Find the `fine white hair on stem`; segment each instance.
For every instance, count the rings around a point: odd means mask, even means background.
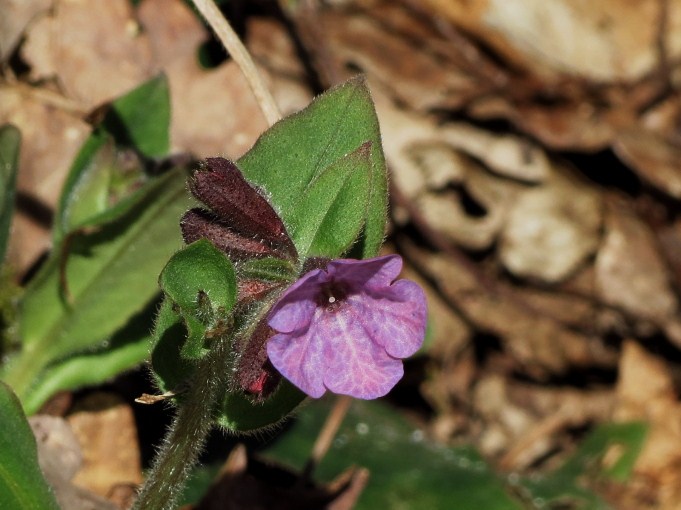
[[[249,53],[227,20],[222,14],[213,0],[192,0],[197,9],[211,27],[223,45],[237,64],[244,75],[270,127],[281,118],[281,113],[271,93],[267,87],[261,75],[258,71]]]

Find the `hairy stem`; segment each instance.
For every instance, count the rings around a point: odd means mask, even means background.
[[[213,0],[193,0],[194,5],[211,27],[226,49],[242,71],[267,121],[270,126],[280,119],[281,115],[274,99],[257,69],[248,51],[223,15],[215,4]]]
[[[175,509],[177,499],[181,493],[191,469],[196,463],[213,424],[212,413],[218,398],[228,385],[233,361],[229,353],[232,337],[226,335],[219,338],[209,353],[200,362],[189,390],[185,395],[162,446],[155,460],[151,471],[133,509],[147,510]]]
[[[213,424],[212,412],[219,397],[226,388],[230,388],[233,359],[229,354],[233,336],[227,335],[220,338],[211,351],[200,363],[189,391],[186,395],[170,428],[145,484],[134,506],[134,510],[173,509],[191,469],[196,463]],[[193,0],[194,5],[206,20],[243,73],[270,127],[279,120],[281,115],[274,99],[257,69],[249,53],[220,11],[213,0]]]

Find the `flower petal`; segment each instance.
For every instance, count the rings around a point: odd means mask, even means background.
[[[404,375],[402,361],[388,355],[383,347],[376,343],[367,333],[363,326],[364,320],[356,315],[352,309],[349,313],[326,314],[316,330],[323,328],[325,338],[323,354],[324,364],[323,375],[324,385],[331,391],[338,394],[344,394],[363,399],[373,399],[386,395]]]
[[[425,337],[427,321],[427,307],[425,294],[417,283],[406,280],[399,280],[387,288],[376,291],[369,291],[361,295],[353,296],[351,300],[354,306],[362,309],[362,322],[374,341],[385,348],[388,354],[397,358],[405,358],[414,354],[421,346]]]
[[[425,335],[427,310],[425,294],[416,283],[405,280],[394,281],[401,269],[401,257],[394,255],[367,260],[340,260],[329,262],[325,271],[317,269],[309,272],[285,292],[270,314],[268,322],[278,333],[267,343],[267,350],[270,360],[283,376],[312,397],[319,397],[327,390],[364,399],[378,398],[389,392],[403,375],[402,359],[419,350]],[[339,289],[337,301],[329,299],[327,304],[322,298],[332,289]]]
[[[281,333],[272,337],[267,344],[267,354],[273,366],[287,379],[308,395],[314,398],[319,398],[326,392],[323,382],[323,371],[319,369],[323,364],[323,342],[318,341],[322,338],[311,335],[309,329],[303,332]]]
[[[329,276],[337,281],[342,281],[348,283],[353,289],[358,290],[364,288],[382,288],[391,284],[400,273],[402,266],[402,261],[400,256],[396,255],[388,255],[366,260],[341,259],[332,261],[328,264],[327,269]]]
[[[275,331],[282,333],[290,333],[297,330],[306,328],[312,319],[317,305],[317,298],[320,292],[320,287],[326,280],[326,275],[322,270],[318,269],[309,272],[286,290],[279,300],[273,307],[269,314],[268,323]]]

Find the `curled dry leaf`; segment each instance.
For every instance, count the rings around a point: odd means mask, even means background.
[[[662,3],[656,0],[644,0],[633,2],[626,0],[601,0],[588,2],[528,0],[475,0],[467,2],[452,2],[445,0],[427,0],[431,10],[444,16],[485,42],[514,63],[547,79],[559,79],[561,74],[574,74],[597,82],[610,81],[634,81],[652,72],[658,67],[658,44],[661,39],[671,60],[681,55],[681,6],[678,2],[665,2],[667,9],[666,24],[660,25]],[[664,33],[659,33],[663,25]]]
[[[28,420],[35,436],[38,449],[38,460],[46,479],[52,488],[60,508],[79,510],[117,510],[117,507],[103,498],[73,484],[71,479],[81,466],[82,456],[79,443],[69,425],[63,418],[44,415],[35,415]]]
[[[366,73],[370,81],[378,83],[390,90],[390,95],[418,110],[427,110],[436,107],[460,107],[468,97],[478,94],[481,86],[473,76],[462,68],[461,58],[452,51],[438,51],[437,38],[434,30],[423,30],[422,21],[416,16],[406,17],[403,9],[391,2],[379,2],[380,6],[371,7],[366,11],[354,8],[347,9],[337,8],[306,12],[304,22],[299,24],[310,41],[316,36],[311,31],[322,33],[326,50],[330,53],[325,58],[344,63],[335,72],[343,75],[331,77],[336,80],[344,79],[347,72],[342,67],[360,68]],[[413,51],[416,43],[423,51]]]
[[[568,277],[594,253],[598,245],[602,220],[602,209],[600,196],[593,188],[579,182],[563,169],[557,166],[550,179],[540,185],[519,194],[518,198],[510,209],[509,215],[501,236],[500,253],[501,261],[510,272],[519,277],[537,280],[548,283],[555,283]]]
[[[620,159],[632,168],[643,180],[664,193],[676,199],[681,199],[681,144],[675,143],[671,140],[667,139],[662,134],[639,128],[632,128],[619,133],[614,142],[613,148]]]
[[[646,494],[655,494],[655,508],[666,510],[678,509],[681,503],[681,430],[678,425],[681,421],[681,404],[678,399],[670,373],[664,360],[650,354],[632,340],[625,342],[620,363],[619,374],[616,388],[617,404],[613,414],[614,419],[620,421],[643,420],[650,424],[650,429],[643,448],[634,465],[635,478],[646,482]],[[633,484],[631,490],[635,493],[637,485]]]
[[[450,149],[449,154],[440,147],[412,147],[411,157],[418,161],[426,174],[426,189],[414,199],[414,206],[430,226],[443,234],[446,239],[458,245],[471,249],[486,249],[492,244],[503,224],[507,213],[518,191],[516,184],[496,178],[488,173],[484,168],[468,157]],[[457,168],[456,173],[463,174],[461,180],[442,181],[442,174],[435,174],[438,168]],[[442,165],[446,157],[448,165]]]
[[[470,266],[444,253],[429,253],[406,240],[400,238],[399,246],[406,257],[412,260],[437,286],[442,295],[478,329],[498,337],[503,349],[523,372],[538,379],[546,378],[550,374],[564,374],[569,367],[595,364],[605,366],[612,362],[612,356],[606,351],[597,347],[587,335],[578,333],[547,316],[537,314],[535,310],[520,301],[512,289],[498,283],[481,282],[481,276],[473,273]]]
[[[421,215],[426,222],[453,243],[471,249],[487,249],[495,241],[518,194],[528,187],[518,181],[541,182],[549,176],[550,164],[543,151],[522,138],[508,135],[498,135],[461,123],[454,123],[437,126],[433,120],[402,111],[391,104],[384,89],[374,87],[374,92],[385,143],[386,156],[392,170],[394,184],[405,199],[411,201],[415,212]]]
[[[14,50],[28,24],[38,16],[44,12],[51,6],[52,0],[0,0],[0,10],[3,14],[0,18],[0,61],[6,61]]]
[[[596,258],[596,284],[598,294],[605,303],[620,308],[634,318],[650,321],[658,326],[662,326],[672,319],[678,308],[678,301],[671,287],[666,266],[657,249],[656,240],[649,228],[630,210],[620,204],[608,203],[605,218],[605,238]]]
[[[88,489],[102,496],[107,496],[113,487],[119,484],[127,484],[136,485],[142,483],[142,476],[136,426],[132,409],[116,395],[101,393],[92,394],[80,402],[74,411],[68,416],[67,420],[79,442],[83,453],[83,466],[72,480],[75,485]]]
[[[135,19],[132,4],[125,0],[93,0],[89,2],[80,2],[65,0],[57,0],[50,14],[33,25],[27,35],[27,40],[22,49],[22,56],[31,67],[31,79],[38,80],[56,78],[66,96],[79,102],[83,108],[90,109],[133,88],[152,74],[152,55],[148,39],[142,35]]]
[[[557,104],[546,105],[533,101],[514,101],[507,97],[501,96],[484,97],[470,105],[469,111],[473,116],[483,120],[492,120],[502,118],[508,119],[522,131],[529,133],[548,147],[560,150],[572,150],[597,151],[608,147],[620,127],[632,124],[635,120],[631,105],[617,103],[605,106],[596,106],[584,91],[581,96],[573,99],[560,98]]]

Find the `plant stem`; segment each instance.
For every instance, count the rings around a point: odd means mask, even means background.
[[[220,338],[213,348],[200,363],[189,391],[182,402],[157,456],[149,476],[133,508],[139,510],[173,509],[191,469],[195,464],[213,425],[212,413],[218,398],[228,385],[233,361],[229,353],[232,337],[227,335]],[[194,5],[211,27],[243,73],[270,127],[279,120],[281,115],[274,99],[257,69],[249,53],[215,4],[213,0],[193,0]]]
[[[223,15],[215,4],[213,0],[193,0],[194,5],[211,27],[226,49],[242,71],[267,121],[270,126],[279,120],[281,116],[278,106],[257,69],[248,51]]]
[[[158,510],[175,508],[176,502],[184,486],[190,470],[196,463],[205,443],[207,436],[213,425],[212,413],[217,399],[228,383],[227,379],[231,373],[232,358],[229,354],[232,336],[226,335],[220,337],[206,357],[200,361],[189,390],[185,395],[161,448],[156,457],[149,476],[133,508],[140,510]]]

